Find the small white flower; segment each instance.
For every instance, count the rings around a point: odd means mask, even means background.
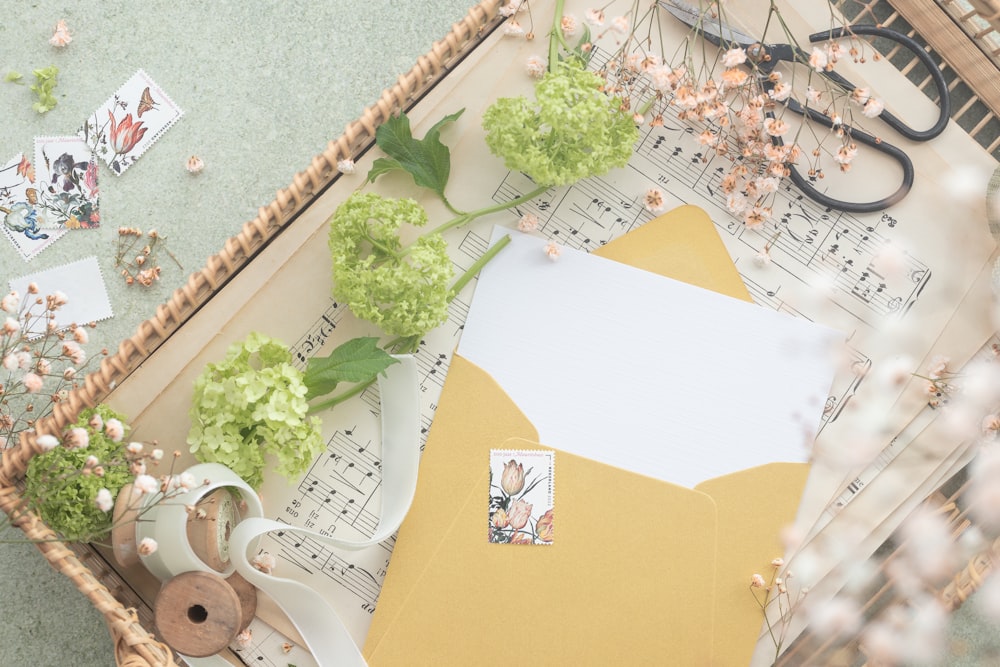
[[[132,487],[140,494],[151,494],[155,493],[159,490],[160,486],[157,480],[153,477],[147,474],[141,474],[136,477]]]
[[[50,451],[59,445],[59,441],[56,437],[49,434],[38,435],[36,439],[37,445],[44,451]]]
[[[81,449],[86,448],[89,444],[89,434],[86,428],[76,427],[71,429],[67,435],[67,441],[73,449]]]
[[[143,443],[139,442],[131,442],[127,445],[126,449],[129,453],[134,454],[139,454],[143,451],[144,447]]]
[[[818,72],[823,72],[828,64],[828,57],[826,52],[822,49],[818,47],[814,47],[808,61],[810,66]]]
[[[865,103],[862,111],[863,115],[869,118],[873,118],[879,116],[884,109],[884,105],[882,101],[876,98],[869,98]]]
[[[348,175],[355,173],[355,164],[353,160],[349,158],[338,160],[337,165],[337,169],[340,173]]]
[[[148,556],[154,553],[158,548],[158,543],[153,538],[145,537],[138,543],[137,551],[140,556]]]
[[[153,449],[151,453],[151,457],[154,461],[158,461],[162,459],[163,455],[163,450],[158,448],[157,449]]]
[[[20,299],[18,294],[16,291],[12,291],[0,300],[0,309],[8,313],[13,314],[17,312],[20,306]]]
[[[106,488],[101,488],[98,492],[95,498],[95,502],[100,511],[107,512],[111,510],[113,506],[113,499],[110,491]]]
[[[270,574],[276,566],[276,560],[274,556],[267,552],[262,552],[254,557],[252,561],[252,565],[259,570],[267,574]]]
[[[585,14],[585,21],[594,27],[602,27],[605,22],[605,16],[603,11],[595,9],[588,9]]]
[[[107,420],[104,425],[106,435],[114,442],[120,442],[124,436],[124,427],[120,420],[113,418]]]
[[[190,490],[197,485],[197,481],[191,473],[187,472],[182,472],[178,477],[178,482],[181,488],[186,490]]]
[[[521,37],[525,35],[525,31],[521,25],[515,20],[512,19],[505,22],[503,29],[503,35],[511,37]]]
[[[21,329],[21,325],[19,320],[9,317],[7,317],[4,323],[3,328],[3,333],[8,335],[12,335],[16,333]]]
[[[768,249],[765,248],[759,251],[758,251],[754,258],[754,263],[758,266],[765,267],[771,263],[772,259]]]

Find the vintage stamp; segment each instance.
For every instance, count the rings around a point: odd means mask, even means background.
[[[36,137],[35,142],[35,168],[37,179],[37,208],[41,227],[48,229],[92,229],[100,226],[98,171],[96,159],[90,147],[77,136],[64,137]]]
[[[63,235],[67,230],[43,230],[37,205],[38,199],[38,188],[34,166],[23,154],[19,154],[0,167],[0,221],[5,235],[25,261],[29,261]]]
[[[554,464],[555,452],[551,450],[490,450],[489,524],[489,539],[490,543],[513,544],[551,544],[554,540]]]
[[[106,163],[113,173],[120,175],[129,167],[168,129],[183,115],[182,111],[160,87],[142,70],[138,70],[122,87],[87,119],[78,134]]]

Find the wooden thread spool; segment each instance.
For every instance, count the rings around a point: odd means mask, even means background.
[[[181,654],[193,657],[206,657],[218,653],[231,643],[242,628],[243,610],[239,596],[232,586],[219,576],[206,572],[194,571],[178,575],[164,583],[154,602],[155,623],[162,640]]]
[[[192,549],[199,558],[215,571],[222,572],[228,568],[230,560],[229,551],[229,538],[233,528],[238,521],[235,499],[230,491],[223,487],[208,494],[197,503],[194,511],[189,514],[187,524],[187,537]]]
[[[234,573],[225,580],[236,592],[240,602],[241,608],[241,618],[239,631],[246,629],[254,618],[256,613],[257,605],[257,588],[246,580],[238,573]]]

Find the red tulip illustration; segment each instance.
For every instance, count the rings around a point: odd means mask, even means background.
[[[128,153],[141,141],[147,129],[141,121],[133,122],[131,112],[125,116],[120,123],[116,123],[113,113],[109,110],[110,123],[109,144],[114,152],[114,157]]]

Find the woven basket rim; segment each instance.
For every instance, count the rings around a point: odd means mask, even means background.
[[[270,203],[258,209],[257,215],[224,243],[223,247],[157,308],[153,316],[139,324],[135,333],[124,341],[62,401],[54,406],[52,414],[36,422],[36,434],[57,433],[74,421],[82,410],[97,405],[228,281],[340,176],[336,166],[341,159],[355,159],[374,144],[375,130],[392,115],[412,106],[480,43],[500,23],[498,10],[502,0],[480,0],[424,55],[355,120],[348,124],[339,138],[330,141],[323,152],[313,157],[306,169],[294,175],[290,185],[278,191]],[[157,640],[139,621],[134,608],[126,608],[76,555],[39,517],[23,511],[18,486],[32,457],[41,452],[33,434],[22,432],[17,443],[0,454],[0,507],[39,549],[53,568],[68,577],[104,616],[114,641],[116,662],[131,667],[178,664],[168,646]]]

